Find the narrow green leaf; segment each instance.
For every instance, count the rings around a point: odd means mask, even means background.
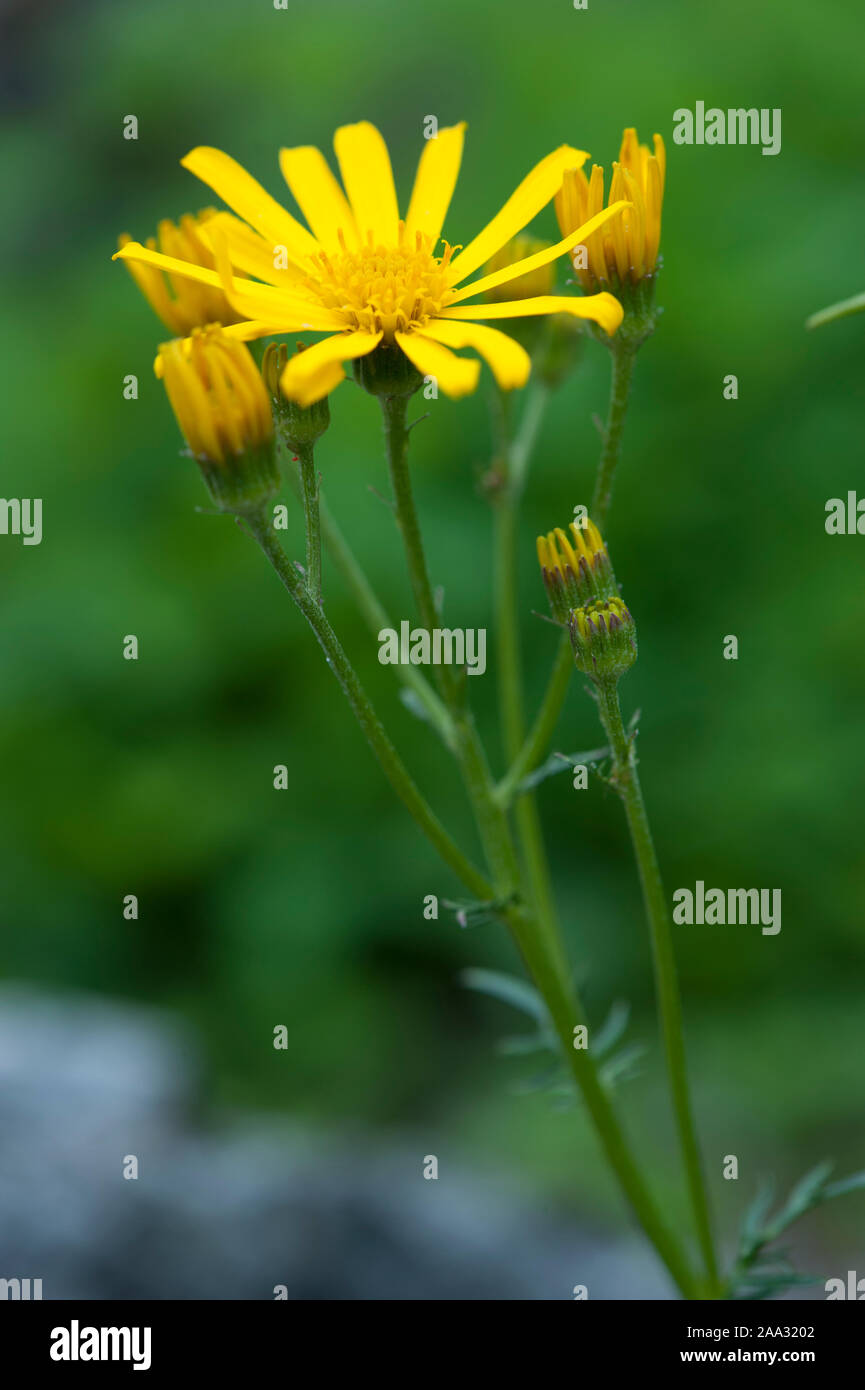
[[[865,293],[861,293],[848,299],[837,303],[815,313],[806,320],[806,326],[809,330],[857,313],[865,311]]]
[[[606,1019],[590,1043],[590,1049],[594,1058],[602,1058],[621,1038],[627,1026],[630,1014],[630,1005],[624,1001],[614,1001]]]
[[[553,1046],[552,1041],[549,1036],[541,1032],[526,1034],[514,1035],[503,1038],[497,1043],[497,1049],[502,1055],[511,1056],[531,1055],[541,1051],[549,1051]]]
[[[835,1197],[845,1195],[849,1192],[865,1189],[865,1170],[859,1173],[825,1186],[822,1196],[822,1200],[830,1200]]]
[[[770,1180],[764,1183],[747,1209],[742,1222],[741,1243],[741,1258],[747,1262],[765,1241],[765,1225],[774,1197],[774,1183]]]
[[[639,1044],[633,1044],[610,1056],[600,1069],[600,1078],[607,1086],[613,1086],[618,1082],[635,1079],[640,1073],[636,1064],[645,1054],[646,1048]]]
[[[607,746],[587,751],[568,755],[555,752],[546,761],[521,780],[516,789],[516,795],[521,794],[532,789],[548,778],[569,768],[581,765],[591,768],[610,756],[610,750]]]
[[[459,981],[465,987],[497,999],[508,1004],[533,1018],[546,1030],[549,1025],[549,1017],[544,1001],[532,985],[526,981],[503,973],[480,968],[467,968],[459,973]]]
[[[834,1167],[834,1161],[828,1160],[820,1163],[802,1177],[790,1193],[785,1205],[772,1224],[773,1233],[778,1234],[789,1225],[810,1210],[821,1198],[822,1190],[829,1175]]]
[[[562,1073],[561,1064],[557,1062],[541,1072],[518,1083],[515,1088],[516,1094],[527,1095],[542,1091],[549,1091],[561,1083]]]

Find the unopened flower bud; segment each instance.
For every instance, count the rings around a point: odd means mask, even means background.
[[[656,275],[658,269],[666,159],[663,138],[656,133],[652,150],[640,144],[635,128],[624,131],[618,162],[614,162],[607,202],[608,207],[621,200],[630,204],[620,216],[611,220],[570,253],[578,281],[587,295],[608,290],[620,301],[626,316],[617,336],[637,347],[654,329],[656,313],[653,306]],[[588,178],[581,168],[566,170],[554,205],[563,237],[576,230],[604,207],[604,167],[594,165]]]
[[[286,396],[281,388],[280,382],[290,358],[285,344],[269,344],[265,350],[261,368],[262,377],[272,402],[275,418],[280,435],[289,449],[294,453],[298,453],[305,447],[314,444],[329,427],[330,419],[328,396],[323,396],[309,405],[304,406]],[[298,353],[305,350],[304,345],[298,343]]]
[[[161,346],[156,371],[162,378],[173,410],[192,457],[197,461],[214,502],[222,510],[241,513],[257,509],[278,492],[280,480],[274,459],[273,421],[267,392],[252,355],[244,344],[225,334],[218,325],[195,330],[188,339],[176,339]]]
[[[621,598],[598,600],[574,610],[570,615],[569,628],[577,668],[585,674],[596,679],[612,678],[617,679],[634,664],[637,656],[636,631],[632,616]]]
[[[537,550],[540,567],[553,615],[559,623],[567,624],[572,610],[597,599],[606,599],[618,594],[612,566],[602,538],[596,526],[587,518],[584,527],[574,521],[569,525],[570,537],[561,527],[537,539]]]

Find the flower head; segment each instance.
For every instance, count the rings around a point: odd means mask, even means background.
[[[569,621],[571,611],[596,599],[606,599],[617,594],[615,578],[607,551],[599,531],[591,520],[587,519],[584,528],[575,521],[570,524],[571,539],[561,527],[537,539],[538,560],[554,617],[564,625]]]
[[[249,348],[228,336],[218,324],[202,329],[196,329],[188,339],[176,339],[160,347],[160,370],[169,400],[190,452],[198,462],[216,503],[227,510],[243,511],[273,495],[280,484],[273,460],[273,426],[269,396]]]
[[[183,276],[167,273],[146,262],[128,259],[127,266],[139,288],[155,312],[170,331],[179,336],[187,336],[194,328],[213,323],[228,325],[235,324],[242,316],[233,310],[221,289]],[[161,255],[215,271],[215,259],[203,235],[203,228],[207,221],[217,215],[214,209],[207,209],[195,215],[187,214],[176,224],[166,218],[158,224],[157,237],[148,238],[146,247],[156,253],[157,245]],[[133,240],[125,233],[117,242],[121,250]]]
[[[584,674],[597,678],[611,677],[618,678],[633,664],[637,657],[636,630],[632,616],[621,598],[613,597],[602,600],[597,600],[572,612],[569,623],[569,629],[576,665]]]
[[[546,157],[530,172],[485,229],[460,250],[442,238],[442,229],[457,179],[463,148],[464,124],[440,130],[423,149],[407,211],[400,217],[387,146],[375,126],[365,122],[338,128],[334,140],[342,187],[318,149],[305,147],[281,150],[281,170],[310,227],[301,225],[228,155],[206,146],[193,150],[181,163],[211,187],[238,215],[221,214],[206,223],[206,239],[216,257],[216,271],[129,242],[117,256],[222,290],[240,320],[233,335],[246,340],[273,334],[318,331],[330,335],[288,362],[281,382],[284,394],[306,406],[326,395],[344,375],[344,364],[372,353],[380,345],[399,348],[421,376],[434,376],[443,393],[457,397],[476,387],[479,362],[457,356],[453,349],[472,348],[488,362],[501,388],[523,386],[531,369],[527,353],[515,340],[479,321],[561,313],[596,321],[611,335],[621,322],[622,308],[608,292],[584,299],[546,294],[493,303],[463,303],[539,270],[622,213],[623,204],[603,209],[556,244],[468,283],[464,283],[554,198],[567,168],[578,168],[588,155],[565,145]],[[255,279],[239,279],[234,270]]]
[[[608,202],[611,206],[623,198],[630,204],[622,215],[588,236],[574,254],[573,261],[581,286],[588,295],[603,289],[612,289],[614,293],[654,275],[657,265],[665,175],[665,148],[661,135],[654,134],[654,152],[639,144],[635,128],[627,128],[624,133],[618,162],[614,162]],[[595,164],[588,179],[581,168],[566,169],[555,203],[557,217],[563,237],[591,219],[604,207],[604,169]]]

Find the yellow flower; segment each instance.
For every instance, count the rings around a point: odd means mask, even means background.
[[[271,440],[273,428],[270,400],[260,373],[247,347],[229,336],[216,324],[203,329],[195,329],[190,338],[174,340],[160,347],[160,371],[174,414],[191,453],[201,463],[219,465],[266,448]]]
[[[289,361],[281,380],[284,394],[305,406],[328,394],[345,376],[343,364],[371,353],[380,344],[398,346],[420,374],[434,376],[443,392],[456,398],[474,389],[479,375],[478,361],[457,357],[452,349],[473,348],[489,363],[501,388],[523,386],[531,369],[527,353],[512,338],[477,321],[559,313],[595,320],[611,335],[621,322],[622,308],[609,293],[585,299],[547,295],[498,303],[464,304],[468,300],[539,269],[621,214],[621,206],[605,209],[555,245],[465,285],[465,281],[552,200],[567,169],[580,167],[588,155],[565,145],[547,156],[530,172],[485,229],[460,250],[440,239],[462,158],[464,124],[442,129],[424,147],[405,218],[400,218],[388,150],[377,128],[365,122],[338,128],[334,141],[343,187],[314,146],[281,150],[281,170],[311,229],[302,226],[229,156],[208,146],[195,149],[181,162],[215,191],[238,215],[221,214],[207,223],[206,235],[216,257],[217,272],[129,243],[117,255],[222,290],[242,319],[232,333],[245,340],[276,334],[315,331],[332,334]],[[232,266],[259,282],[233,277]]]
[[[194,328],[213,323],[233,325],[243,317],[232,309],[221,289],[188,278],[165,273],[149,264],[129,258],[127,265],[140,290],[167,328],[178,336],[186,336]],[[217,214],[214,209],[207,209],[196,215],[188,214],[182,217],[178,226],[166,218],[158,224],[157,238],[149,238],[146,244],[149,251],[156,252],[157,246],[163,256],[190,263],[215,271],[216,262],[202,234],[203,225]],[[125,233],[117,242],[121,250],[128,244],[138,245]]]
[[[658,255],[665,174],[665,147],[660,134],[654,134],[654,153],[639,143],[635,128],[628,128],[624,133],[619,159],[614,165],[608,201],[611,206],[623,198],[631,204],[621,216],[584,238],[585,258],[580,257],[579,247],[572,260],[585,293],[593,294],[603,287],[617,290],[629,281],[634,284],[655,273]],[[566,169],[555,203],[557,217],[563,236],[595,216],[604,207],[604,169],[594,164],[589,180],[581,168]]]

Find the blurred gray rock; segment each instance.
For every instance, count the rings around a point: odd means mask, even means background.
[[[224,1117],[216,1130],[200,1114],[202,1065],[193,1039],[169,1016],[87,995],[48,995],[23,987],[0,987],[0,1278],[42,1278],[45,1299],[273,1299],[275,1285],[286,1285],[290,1299],[571,1299],[574,1284],[587,1284],[592,1299],[668,1298],[671,1291],[653,1256],[637,1242],[613,1242],[528,1199],[513,1176],[449,1171],[435,1182],[422,1178],[423,1151],[407,1135],[387,1149],[379,1141],[318,1136],[246,1115]],[[134,1182],[121,1176],[125,1155],[137,1155],[140,1175]]]

